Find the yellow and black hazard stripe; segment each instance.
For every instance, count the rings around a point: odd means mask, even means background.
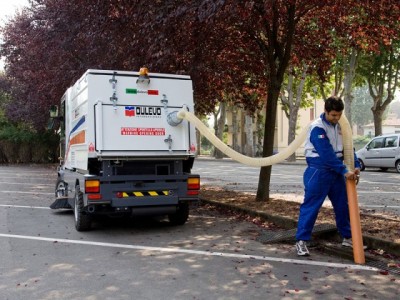
[[[122,196],[123,198],[132,197],[137,197],[152,196],[154,197],[159,196],[167,196],[171,193],[167,190],[161,190],[157,191],[140,191],[126,192],[122,192]]]

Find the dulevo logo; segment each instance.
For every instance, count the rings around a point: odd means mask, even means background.
[[[125,116],[132,117],[159,117],[162,115],[162,111],[161,107],[143,106],[125,106]]]

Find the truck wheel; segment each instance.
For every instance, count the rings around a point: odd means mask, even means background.
[[[56,183],[55,192],[55,197],[58,198],[62,197],[66,197],[68,196],[67,185],[63,180],[59,179],[58,179]]]
[[[168,215],[168,218],[171,224],[174,225],[181,225],[185,224],[188,218],[189,214],[189,205],[186,203],[182,204],[180,204],[176,213]]]
[[[79,188],[76,189],[75,196],[74,208],[75,226],[77,231],[87,231],[91,229],[91,216],[89,215],[83,210],[84,206],[83,200],[83,196],[82,192],[79,191]]]

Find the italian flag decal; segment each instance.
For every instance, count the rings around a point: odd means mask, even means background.
[[[159,91],[157,90],[140,90],[131,88],[127,88],[126,91],[127,94],[140,94],[155,95],[159,95]]]

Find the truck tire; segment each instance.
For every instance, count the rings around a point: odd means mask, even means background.
[[[91,229],[91,224],[92,220],[90,215],[89,215],[83,210],[84,206],[83,200],[83,196],[82,192],[80,192],[78,186],[76,189],[75,196],[74,207],[75,227],[77,231],[87,231]]]
[[[189,214],[189,206],[187,203],[183,203],[178,206],[178,208],[177,212],[173,214],[169,214],[168,217],[169,220],[172,225],[184,225],[186,222],[188,218]]]
[[[67,197],[68,195],[67,185],[63,180],[59,179],[58,179],[56,183],[55,192],[55,196],[56,198],[63,197]]]

